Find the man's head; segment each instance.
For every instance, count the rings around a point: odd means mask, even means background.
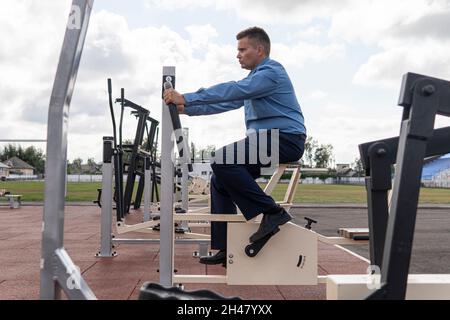
[[[236,37],[238,41],[238,53],[237,57],[243,69],[253,70],[257,65],[270,55],[270,39],[266,32],[261,28],[256,27],[252,27],[244,30],[238,33]]]

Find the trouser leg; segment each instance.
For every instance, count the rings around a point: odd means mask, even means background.
[[[218,181],[214,173],[211,178],[211,214],[236,214],[237,212],[236,207],[227,191],[223,187]],[[227,233],[227,222],[211,222],[211,249],[218,249],[216,250],[226,249]]]
[[[242,141],[229,145],[234,148],[234,163],[230,164],[226,161],[217,162],[210,164],[214,173],[211,182],[211,213],[222,214],[226,213],[235,214],[237,205],[247,220],[250,220],[261,213],[272,211],[277,205],[273,198],[264,193],[264,192],[254,180],[260,176],[260,172],[262,165],[259,160],[254,164],[249,162],[248,151],[251,147],[252,141],[257,141],[256,150],[259,155],[259,140],[254,140],[247,138]],[[288,162],[298,160],[302,155],[304,146],[301,140],[297,141],[295,137],[290,136],[280,135],[279,152],[279,162]],[[211,249],[226,249],[226,237],[227,231],[225,222],[213,222],[211,225]],[[240,143],[245,146],[246,158],[245,164],[238,164],[237,157],[238,148],[235,146]],[[270,138],[269,140],[269,149],[270,147]]]

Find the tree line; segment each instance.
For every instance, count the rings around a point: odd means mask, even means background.
[[[334,163],[333,146],[330,144],[320,144],[317,140],[312,137],[308,137],[305,142],[305,147],[304,154],[301,160],[304,167],[313,168],[327,168],[331,167]],[[197,161],[202,160],[209,160],[211,153],[215,151],[216,147],[213,145],[209,145],[205,147],[201,148],[197,148],[194,143],[191,142],[191,158]]]
[[[16,157],[22,160],[35,168],[35,174],[43,174],[45,170],[45,156],[42,150],[35,148],[37,147],[31,146],[24,149],[21,145],[17,146],[13,144],[7,144],[0,153],[0,162],[4,162],[11,158]]]
[[[330,144],[319,144],[318,140],[311,136],[306,139],[304,154],[301,160],[304,167],[313,168],[330,168],[334,163],[333,146]],[[25,148],[11,144],[3,148],[0,154],[0,161],[3,162],[15,156],[28,163],[36,169],[36,174],[43,174],[45,170],[45,156],[43,151],[32,146]],[[89,158],[84,165],[82,158],[75,158],[72,162],[68,162],[67,174],[91,174],[100,173],[101,169],[101,165],[97,164],[93,158]],[[215,145],[210,145],[200,148],[191,143],[191,156],[195,162],[206,161],[210,160],[210,156],[216,149]],[[361,159],[357,158],[351,165],[357,172],[362,171]],[[131,141],[126,141],[123,143],[131,143]]]

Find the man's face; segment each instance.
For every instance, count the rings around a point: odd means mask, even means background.
[[[261,45],[255,45],[254,41],[248,38],[249,37],[245,37],[238,40],[238,53],[237,57],[243,69],[252,70],[264,59],[263,49]]]

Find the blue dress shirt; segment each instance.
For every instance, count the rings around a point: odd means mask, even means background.
[[[215,85],[207,89],[201,88],[197,92],[184,94],[185,104],[185,115],[194,116],[216,114],[236,109],[245,106],[245,121],[248,132],[264,129],[279,129],[282,133],[299,134],[306,134],[303,115],[295,94],[294,88],[286,71],[281,64],[267,57],[245,78],[239,81],[233,81]]]

